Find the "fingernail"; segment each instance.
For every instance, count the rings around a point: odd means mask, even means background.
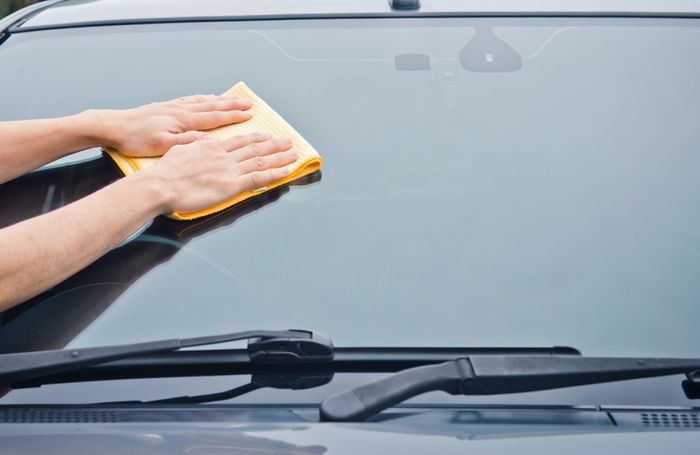
[[[272,133],[268,132],[260,132],[256,134],[259,134],[260,136],[260,137],[266,140],[268,140],[272,138],[273,137]],[[254,132],[253,134],[255,134]]]
[[[280,137],[280,143],[283,145],[291,145],[292,143],[291,139],[288,137]]]

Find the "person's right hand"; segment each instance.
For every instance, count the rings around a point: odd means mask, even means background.
[[[291,139],[283,137],[274,138],[268,133],[253,133],[226,139],[208,139],[173,147],[152,167],[131,175],[135,177],[154,176],[166,192],[165,203],[162,209],[163,213],[195,211],[209,207],[247,190],[260,188],[289,174],[285,166],[295,161],[298,157],[295,151],[289,150],[292,146]]]

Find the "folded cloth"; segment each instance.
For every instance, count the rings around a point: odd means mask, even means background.
[[[210,207],[194,212],[175,212],[167,215],[171,218],[181,220],[190,220],[218,212],[252,197],[312,173],[320,168],[322,160],[320,156],[312,146],[288,123],[264,101],[259,97],[243,82],[239,82],[224,94],[233,95],[251,100],[253,106],[248,110],[253,115],[251,119],[242,123],[219,127],[208,131],[217,136],[224,138],[255,132],[269,132],[276,136],[286,136],[292,139],[292,149],[296,151],[299,157],[295,162],[287,166],[289,173],[286,177],[258,189],[244,191],[227,200]],[[109,147],[103,150],[110,156],[125,175],[129,175],[140,170],[150,167],[158,161],[160,157],[129,157]]]

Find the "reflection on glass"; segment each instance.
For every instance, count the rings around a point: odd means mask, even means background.
[[[1,353],[62,348],[109,307],[116,299],[141,277],[158,265],[168,262],[190,241],[213,230],[233,224],[236,220],[273,202],[289,191],[289,186],[282,186],[216,214],[189,222],[176,221],[159,216],[142,232],[130,241],[108,253],[78,273],[49,290],[4,313],[0,330],[0,349]],[[112,162],[104,157],[86,162],[37,171],[0,186],[2,209],[0,213],[0,228],[66,205],[107,185],[120,177]],[[290,185],[304,185],[321,180],[321,171],[294,181]],[[81,289],[80,299],[72,299],[71,290]],[[26,336],[28,330],[32,332],[32,336]]]
[[[0,119],[64,116],[89,108],[123,108],[191,93],[218,93],[243,79],[309,139],[324,157],[324,183],[291,192],[274,206],[191,242],[163,265],[124,285],[111,279],[132,272],[128,269],[58,297],[70,302],[119,294],[119,300],[70,343],[76,348],[267,327],[306,327],[330,334],[339,346],[405,345],[574,345],[588,355],[693,356],[699,337],[695,322],[700,318],[700,187],[696,170],[700,167],[697,139],[700,99],[698,51],[700,30],[696,20],[559,18],[438,18],[422,20],[399,19],[283,21],[95,27],[13,34],[0,47],[0,67],[24,70],[0,72]],[[396,71],[394,57],[409,52],[430,56],[431,71]],[[180,240],[171,236],[171,245],[152,246],[132,256],[173,253]],[[500,72],[476,72],[489,57]],[[38,193],[34,211],[40,213],[46,193]],[[29,323],[16,334],[35,333]],[[187,54],[193,61],[183,67],[180,56]],[[145,245],[154,241],[143,235],[138,242]],[[247,49],[229,59],[232,49]]]
[[[44,453],[47,447],[51,447],[58,452],[62,452],[66,449],[71,452],[113,454],[120,454],[133,452],[184,453],[198,455],[235,454],[322,455],[327,452],[327,447],[320,445],[300,445],[265,436],[265,432],[283,431],[287,430],[302,431],[308,429],[308,426],[292,426],[286,425],[257,427],[253,425],[233,427],[228,426],[222,431],[216,425],[204,431],[188,431],[174,430],[166,425],[153,424],[147,432],[134,432],[87,434],[83,432],[67,432],[55,434],[43,434],[27,436],[18,435],[3,438],[3,448],[10,453],[21,452]]]

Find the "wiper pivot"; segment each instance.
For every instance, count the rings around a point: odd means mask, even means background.
[[[687,398],[690,399],[700,399],[700,369],[685,374],[687,378],[682,383],[682,387]]]
[[[485,395],[526,392],[624,380],[694,372],[700,368],[700,359],[611,358],[602,358],[567,356],[494,356],[470,356],[438,364],[407,369],[381,380],[334,395],[324,400],[321,406],[321,419],[327,421],[362,421],[390,407],[422,393],[439,390],[455,395]]]
[[[330,361],[334,356],[334,348],[330,338],[319,332],[314,332],[299,330],[292,330],[294,336],[271,336],[249,339],[247,350],[251,361],[264,362],[296,361],[305,362]],[[307,334],[308,338],[302,335]]]

